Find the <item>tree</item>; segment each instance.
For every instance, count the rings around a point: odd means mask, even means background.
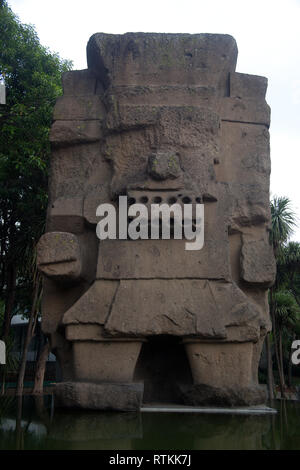
[[[295,215],[291,208],[291,201],[286,197],[276,197],[276,195],[270,203],[271,213],[271,225],[270,240],[272,244],[277,264],[282,257],[285,245],[291,235],[296,224],[296,220]],[[274,347],[280,384],[281,396],[284,397],[285,382],[284,375],[282,355],[282,331],[280,328],[281,323],[280,310],[278,310],[275,296],[277,291],[279,290],[280,278],[277,271],[276,281],[272,287],[271,286],[269,300],[273,331]],[[270,371],[268,371],[268,376],[271,376]]]
[[[6,105],[0,106],[0,274],[0,297],[5,303],[4,319],[2,327],[2,339],[8,339],[12,315],[19,309],[31,311],[31,305],[36,295],[34,282],[35,246],[44,230],[46,214],[48,161],[50,153],[49,136],[53,107],[57,98],[61,93],[61,74],[71,68],[71,63],[60,59],[58,55],[52,53],[40,44],[37,34],[32,26],[22,24],[8,6],[6,0],[0,0],[0,78],[5,81],[7,101]]]
[[[279,255],[279,252],[290,237],[296,224],[296,220],[295,215],[291,208],[291,201],[286,197],[280,197],[274,196],[270,204],[271,212],[271,225],[270,240],[272,244],[276,259]]]
[[[278,275],[278,282],[291,292],[293,296],[299,307],[300,307],[300,242],[290,242],[282,248],[280,256],[278,258],[278,267],[277,271]]]
[[[290,292],[286,291],[276,291],[274,297],[274,308],[277,328],[278,338],[278,349],[279,354],[280,366],[282,373],[284,387],[285,385],[284,369],[283,360],[284,356],[283,339],[284,333],[286,337],[287,337],[294,332],[296,326],[299,321],[300,317],[300,309],[297,304],[293,296]]]
[[[279,294],[283,292],[289,296],[289,303],[291,307],[292,303],[294,312],[298,312],[295,321],[289,323],[283,330],[284,339],[286,340],[284,346],[286,345],[288,360],[288,378],[287,383],[290,388],[292,385],[292,360],[291,362],[292,352],[291,345],[294,340],[300,334],[300,321],[299,317],[300,307],[300,242],[288,242],[282,249],[277,262],[277,288]],[[279,311],[279,325],[281,322],[280,313]],[[284,349],[281,354],[284,358]],[[278,317],[277,312],[274,316]],[[290,306],[289,309],[291,311]]]

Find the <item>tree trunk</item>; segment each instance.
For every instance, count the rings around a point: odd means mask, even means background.
[[[274,400],[274,385],[273,366],[272,357],[270,333],[268,333],[266,338],[267,354],[267,363],[268,379],[269,400]]]
[[[292,294],[294,297],[299,307],[300,307],[300,297],[297,293],[294,282],[290,281],[290,286]]]
[[[282,329],[280,329],[279,332],[279,351],[280,365],[282,377],[282,382],[284,387],[286,386],[285,379],[284,371],[283,360],[283,352],[282,335]]]
[[[6,343],[10,332],[11,321],[14,304],[15,297],[16,281],[17,271],[14,265],[8,267],[7,282],[7,293],[6,297],[4,317],[2,329],[2,338]]]
[[[30,315],[29,320],[22,356],[19,372],[17,385],[16,396],[22,395],[23,391],[23,386],[26,366],[27,358],[27,354],[30,342],[34,334],[35,327],[38,313],[38,306],[40,294],[40,289],[41,281],[40,274],[37,274],[34,291],[33,301]]]
[[[48,340],[47,341],[44,345],[37,364],[37,369],[36,369],[34,386],[32,394],[42,394],[43,392],[43,387],[44,379],[46,364],[47,359],[50,352],[50,344]]]
[[[292,386],[292,356],[293,352],[291,346],[290,349],[289,357],[288,372],[288,387],[291,388]],[[292,338],[292,344],[295,339],[297,334],[293,333]]]
[[[280,344],[279,346],[278,341],[277,337],[275,342],[275,338],[276,334],[274,334],[274,347],[276,355],[276,360],[279,378],[279,382],[281,394],[281,398],[285,398],[285,389],[284,391],[285,386],[283,373],[282,364],[280,353]]]
[[[44,404],[44,397],[41,395],[37,395],[34,397],[35,405],[35,409],[37,414],[41,421],[45,426],[48,432],[50,431],[51,421],[51,419],[46,408]]]
[[[270,310],[272,322],[273,329],[274,347],[279,377],[279,382],[281,394],[281,398],[285,398],[284,385],[283,371],[282,371],[281,367],[277,337],[277,330],[275,314],[274,309],[275,311],[274,292],[274,285],[270,290]]]

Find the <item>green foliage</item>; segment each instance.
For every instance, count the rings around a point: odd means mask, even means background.
[[[4,0],[0,0],[0,78],[5,81],[7,104],[0,106],[0,269],[2,275],[0,279],[1,297],[5,298],[8,287],[7,272],[10,265],[17,266],[17,293],[24,282],[28,286],[28,278],[32,270],[35,245],[44,229],[47,200],[47,176],[50,151],[49,140],[49,132],[55,100],[61,93],[61,73],[70,69],[71,63],[60,59],[57,54],[52,53],[40,44],[33,26],[21,24]]]
[[[300,305],[300,242],[290,242],[282,248],[278,257],[277,264],[277,284],[281,290],[282,289],[289,290],[293,295],[299,307]]]
[[[291,293],[287,291],[277,291],[274,296],[275,312],[277,323],[280,329],[284,328],[292,330],[297,323],[300,319],[300,309]]]
[[[300,244],[296,242],[289,242],[290,237],[296,224],[296,217],[291,208],[291,201],[286,197],[274,197],[270,204],[271,210],[271,229],[270,238],[276,259],[277,271],[275,284],[271,287],[269,299],[273,330],[272,338],[276,357],[278,376],[280,383],[281,394],[284,398],[285,378],[285,372],[288,372],[288,382],[291,386],[291,344],[294,338],[298,336],[300,331]]]
[[[270,236],[273,247],[276,255],[283,245],[289,238],[293,232],[293,229],[296,224],[295,215],[291,208],[291,203],[288,197],[276,197],[276,195],[270,203],[271,213],[271,220],[272,226]]]

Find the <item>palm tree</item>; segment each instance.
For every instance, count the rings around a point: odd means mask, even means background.
[[[291,201],[286,197],[280,197],[274,196],[270,203],[271,213],[271,227],[270,240],[274,250],[276,259],[279,253],[278,253],[293,233],[293,230],[296,225],[296,218],[295,214],[291,208]]]
[[[289,242],[284,246],[278,259],[277,268],[277,283],[291,294],[299,310],[300,306],[300,242]],[[296,337],[300,335],[300,320],[297,323],[293,325],[292,330],[288,329],[285,334],[289,339],[290,345]],[[288,372],[288,386],[292,387],[292,351],[290,347],[289,353]]]
[[[275,257],[277,262],[282,255],[282,252],[285,245],[289,238],[293,234],[293,229],[296,224],[296,217],[291,208],[291,203],[288,197],[280,197],[274,196],[270,203],[271,215],[271,222],[270,241],[273,247]],[[272,321],[274,345],[276,359],[278,370],[281,393],[282,399],[285,396],[284,392],[285,384],[282,363],[280,359],[280,348],[278,344],[278,330],[277,332],[275,293],[278,288],[279,279],[276,276],[276,280],[270,291],[270,312]],[[267,342],[268,348],[268,354],[270,354],[270,335]],[[268,371],[268,377],[270,377],[272,371]],[[268,361],[272,365],[272,361]]]
[[[285,246],[284,246],[278,259],[278,263],[277,275],[279,283],[285,286],[292,294],[299,307],[300,307],[300,242],[290,242]]]
[[[274,298],[275,305],[274,306],[278,337],[279,358],[280,362],[280,368],[282,372],[283,380],[283,384],[285,387],[285,381],[283,363],[283,334],[287,337],[294,333],[296,327],[299,322],[300,316],[300,309],[291,293],[287,291],[279,291],[275,293]]]

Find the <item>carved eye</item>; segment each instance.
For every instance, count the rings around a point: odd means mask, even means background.
[[[153,202],[155,203],[159,203],[162,202],[162,198],[159,196],[157,196],[153,198]]]
[[[172,204],[176,203],[177,199],[176,197],[170,197],[168,201],[170,203],[168,204]]]
[[[196,199],[195,199],[197,203],[201,203],[201,197],[196,197]]]
[[[185,196],[182,198],[182,202],[185,204],[191,203],[191,198],[187,196]]]
[[[148,197],[147,196],[143,196],[140,198],[140,202],[146,204],[148,201]]]
[[[136,199],[132,197],[131,196],[128,200],[128,205],[132,205],[136,203]]]

